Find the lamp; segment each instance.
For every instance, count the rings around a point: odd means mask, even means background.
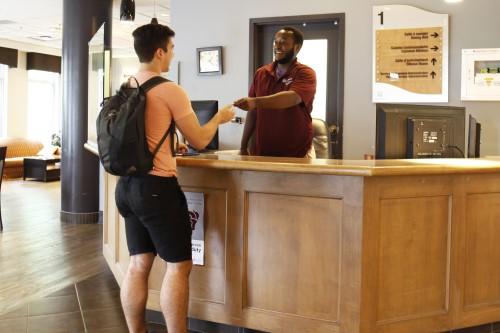
[[[135,17],[135,0],[121,0],[120,11],[120,20],[123,21],[134,21]]]
[[[150,23],[153,24],[158,24],[158,21],[156,13],[156,0],[154,2],[154,14],[153,18],[152,18]]]

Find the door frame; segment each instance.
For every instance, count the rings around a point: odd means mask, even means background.
[[[338,63],[328,64],[335,67],[336,79],[338,83],[336,90],[332,92],[335,96],[335,104],[337,111],[335,123],[337,125],[334,145],[330,147],[330,154],[337,159],[342,159],[343,153],[343,123],[344,93],[345,35],[345,13],[332,13],[330,14],[306,15],[277,17],[255,18],[251,18],[249,24],[249,87],[252,83],[254,74],[258,66],[258,57],[261,53],[258,41],[263,27],[270,25],[288,25],[299,24],[303,22],[309,22],[324,23],[338,21],[339,36],[337,48],[338,52],[337,57]]]

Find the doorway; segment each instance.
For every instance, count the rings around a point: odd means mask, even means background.
[[[307,65],[316,71],[317,79],[317,89],[311,116],[326,121],[329,131],[329,158],[341,159],[343,142],[343,102],[344,80],[344,51],[345,29],[345,13],[329,14],[263,18],[250,19],[250,56],[249,79],[251,84],[255,72],[260,66],[273,62],[273,41],[275,33],[283,26],[290,26],[298,29],[304,33],[304,43],[298,55],[298,61]]]

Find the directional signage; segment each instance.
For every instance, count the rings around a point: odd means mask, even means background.
[[[411,6],[374,6],[374,49],[373,102],[447,102],[448,98],[447,88],[448,36],[447,15],[430,13]]]
[[[388,83],[414,93],[425,94],[442,94],[442,29],[439,27],[431,28],[409,29],[379,30],[376,33],[377,42],[376,57],[376,82]]]

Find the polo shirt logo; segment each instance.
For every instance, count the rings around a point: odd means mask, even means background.
[[[282,83],[286,85],[286,86],[290,85],[293,81],[293,78],[283,78]]]

